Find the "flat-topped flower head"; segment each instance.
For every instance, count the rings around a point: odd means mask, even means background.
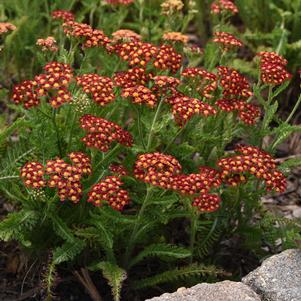
[[[236,5],[230,0],[215,0],[211,5],[211,13],[214,14],[218,14],[229,13],[233,15],[238,13],[238,9]]]
[[[95,206],[102,206],[106,202],[115,210],[122,211],[126,205],[130,203],[130,199],[129,195],[127,191],[120,187],[124,184],[119,177],[115,176],[107,176],[98,183],[94,185],[91,189],[88,194],[89,196],[87,201],[91,203]]]
[[[145,68],[148,63],[155,57],[158,51],[157,47],[149,43],[144,42],[136,40],[132,40],[132,41],[119,44],[116,44],[114,48],[116,54],[122,58],[123,60],[128,62],[129,66],[134,66],[141,67]]]
[[[176,122],[181,126],[185,125],[194,115],[200,115],[206,117],[211,115],[215,115],[217,112],[213,107],[206,103],[202,102],[202,101],[195,98],[191,98],[187,96],[176,96],[176,97],[169,99],[169,103],[173,104],[172,105],[172,112],[174,116]]]
[[[286,67],[287,63],[288,63],[286,59],[274,52],[260,52],[256,55],[260,57],[260,65],[261,79],[263,83],[271,85],[280,85],[287,80],[291,79],[291,74],[287,72]]]
[[[225,178],[229,184],[228,178],[234,176],[232,175],[249,174],[253,175],[256,177],[265,181],[266,186],[267,190],[274,190],[277,192],[284,192],[286,189],[286,180],[284,175],[280,171],[276,169],[276,165],[275,161],[271,155],[264,151],[256,147],[252,146],[240,145],[236,147],[235,151],[241,154],[222,159],[218,162],[218,166],[222,169],[222,178]]]
[[[123,89],[122,92],[121,96],[126,98],[130,98],[134,104],[145,104],[151,107],[154,107],[157,101],[156,97],[152,92],[151,90],[144,86],[138,85],[140,86],[135,86]]]
[[[55,38],[50,36],[45,39],[38,39],[36,43],[36,45],[40,46],[44,52],[47,51],[55,52],[58,51],[58,47]]]
[[[141,35],[140,35],[133,31],[128,29],[120,29],[112,33],[113,40],[112,41],[113,43],[120,42],[118,41],[126,42],[134,40],[138,40],[138,41],[142,39]]]
[[[240,97],[245,98],[249,98],[253,94],[250,86],[246,78],[242,75],[236,70],[228,67],[223,66],[219,66],[218,68],[217,66],[218,72],[218,76],[220,84],[223,89],[223,96],[232,98],[230,97],[238,98]]]
[[[186,68],[182,71],[181,76],[190,81],[195,87],[200,94],[201,95],[209,99],[213,97],[212,94],[216,89],[217,87],[217,78],[216,74],[213,73],[208,71],[203,68],[193,67],[188,67],[190,68]]]
[[[189,37],[187,35],[183,34],[180,32],[167,32],[163,34],[162,38],[164,41],[179,42],[185,44],[187,44],[189,40]]]
[[[175,190],[184,195],[195,195],[200,194],[207,193],[213,188],[218,187],[221,183],[220,175],[218,171],[210,171],[206,169],[201,169],[199,174],[187,174],[189,175],[182,174],[174,177],[173,185],[172,189]]]
[[[208,213],[212,212],[217,211],[220,207],[221,200],[219,196],[215,194],[202,194],[199,196],[194,198],[192,205],[198,208],[199,211],[203,213]]]
[[[181,11],[183,9],[184,5],[184,3],[180,0],[164,0],[164,1],[161,5],[162,14],[165,15],[172,15],[176,13]]]
[[[230,98],[224,98],[217,100],[215,104],[223,111],[228,112],[238,111],[238,117],[244,124],[249,125],[253,125],[258,121],[261,114],[261,111],[259,107],[253,104],[248,103],[243,100],[236,99]]]
[[[0,22],[0,37],[2,34],[9,33],[7,32],[12,31],[16,30],[16,26],[8,22]]]
[[[153,75],[151,73],[147,73],[145,69],[143,68],[138,67],[134,67],[134,68],[128,70],[115,73],[113,79],[114,84],[118,87],[127,88],[137,86],[141,86],[139,85],[145,86],[150,79],[151,79]]]
[[[104,106],[114,101],[115,97],[113,89],[113,81],[108,77],[101,76],[97,74],[84,74],[80,76],[75,77],[78,84],[82,87],[84,92],[91,96],[94,101],[100,106]]]
[[[214,33],[213,42],[220,44],[222,48],[226,51],[227,51],[233,48],[239,47],[243,47],[243,43],[241,41],[231,34],[226,32],[216,32]]]
[[[12,95],[12,99],[16,104],[20,104],[24,106],[25,109],[29,109],[33,107],[37,106],[41,103],[40,102],[39,96],[36,90],[36,84],[34,81],[26,80],[22,82],[21,83],[14,86]]]
[[[110,40],[104,33],[102,30],[97,29],[93,29],[90,25],[73,21],[68,21],[63,24],[63,28],[66,35],[69,36],[77,38],[81,38],[83,40],[83,44],[82,44],[84,48],[98,47],[103,46],[106,48],[110,49],[109,45],[111,41]]]
[[[157,153],[150,153],[139,155],[135,163],[134,172],[134,176],[138,179],[144,182],[163,188],[167,189],[171,189],[173,185],[173,180],[176,175],[180,174],[182,168],[179,162],[172,156],[156,152]]]
[[[132,146],[133,139],[130,133],[123,129],[118,125],[105,119],[101,118],[91,115],[83,115],[80,120],[81,128],[85,130],[87,133],[85,137],[81,140],[89,147],[96,148],[103,152],[107,152],[111,146],[112,142],[117,142],[123,145],[128,147]]]
[[[79,202],[82,196],[82,186],[80,182],[81,178],[81,170],[74,166],[67,163],[63,160],[59,158],[54,159],[56,160],[48,160],[46,164],[46,173],[50,177],[48,181],[47,186],[51,188],[56,188],[58,192],[58,195],[61,201],[69,200],[75,203]]]
[[[64,22],[73,21],[75,18],[74,14],[70,11],[66,10],[56,10],[52,12],[51,15],[53,19],[60,20]]]
[[[70,160],[80,173],[82,175],[90,175],[92,172],[92,165],[89,156],[81,152],[73,152],[68,155],[68,156]]]
[[[25,186],[29,188],[33,188],[35,189],[42,188],[46,186],[46,182],[44,178],[45,170],[43,165],[38,162],[34,161],[30,162],[28,162],[21,168],[20,172],[20,176]]]
[[[171,96],[180,84],[181,83],[179,79],[174,77],[162,75],[158,75],[158,76],[153,77],[153,80],[154,84],[151,89],[154,94],[158,97],[162,97],[162,95],[166,95],[171,94]]]
[[[155,57],[153,64],[157,69],[164,70],[169,70],[173,73],[175,73],[181,68],[182,60],[183,59],[181,54],[177,53],[175,49],[170,45],[163,45],[159,48],[158,52]]]

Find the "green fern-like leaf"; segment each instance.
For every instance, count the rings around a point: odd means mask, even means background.
[[[135,289],[141,289],[154,286],[163,283],[172,282],[181,279],[181,280],[196,276],[201,277],[208,275],[212,276],[216,276],[225,273],[219,269],[214,266],[210,266],[200,265],[193,264],[182,268],[178,268],[168,271],[164,272],[160,274],[139,280],[134,281],[132,284]]]
[[[191,255],[190,251],[182,247],[174,246],[176,245],[165,244],[161,243],[163,244],[154,244],[147,247],[142,251],[134,258],[132,260],[129,265],[131,267],[135,265],[143,260],[148,257],[157,257],[161,259],[162,260],[166,260],[181,259],[189,257]]]
[[[85,242],[78,239],[76,239],[71,242],[69,241],[65,242],[61,247],[58,247],[54,250],[53,255],[53,262],[56,266],[57,265],[63,262],[71,261],[72,260],[83,250],[85,246]]]
[[[31,246],[31,242],[26,239],[24,233],[33,228],[37,223],[39,219],[39,215],[36,211],[24,210],[20,210],[22,211],[10,213],[0,224],[0,239],[6,241],[13,240],[13,239],[17,240],[22,244],[27,247]]]
[[[114,300],[115,301],[120,301],[120,295],[123,281],[127,278],[127,276],[126,271],[122,269],[118,266],[117,265],[110,262],[104,261],[106,262],[101,262],[97,264],[90,268],[93,270],[101,270],[103,275],[108,281],[108,283],[111,287],[112,293]]]

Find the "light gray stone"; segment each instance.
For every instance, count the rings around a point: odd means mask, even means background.
[[[243,278],[242,282],[248,285],[256,292],[260,295],[263,301],[301,301],[301,250],[290,249],[292,250],[287,250],[277,255],[272,256],[264,261],[261,266]]]
[[[261,301],[260,297],[253,291],[247,286],[242,283],[238,282],[226,281],[215,283],[213,284],[203,283],[187,289],[181,288],[176,292],[171,294],[167,293],[160,296],[145,301]]]

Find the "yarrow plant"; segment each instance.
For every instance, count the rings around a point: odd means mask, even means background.
[[[286,171],[299,162],[288,161],[280,166],[274,156],[279,145],[294,131],[300,131],[300,127],[288,124],[297,106],[285,122],[276,116],[279,95],[289,84],[291,76],[287,69],[287,61],[277,52],[261,51],[253,58],[258,67],[257,77],[249,78],[230,64],[238,49],[244,47],[243,42],[221,26],[203,51],[196,45],[188,46],[189,38],[184,33],[165,28],[153,39],[150,31],[145,33],[123,28],[111,32],[77,21],[76,15],[70,11],[56,10],[51,13],[58,36],[39,39],[37,43],[45,57],[47,51],[51,51],[51,60],[41,67],[41,72],[14,85],[11,92],[11,105],[19,114],[18,120],[0,134],[1,143],[14,133],[18,140],[9,146],[1,161],[0,188],[7,197],[18,204],[19,211],[11,213],[0,224],[0,237],[5,240],[17,239],[24,248],[33,250],[38,255],[49,253],[51,260],[42,287],[50,298],[56,283],[56,269],[67,263],[78,279],[88,290],[95,301],[103,291],[97,292],[87,271],[101,272],[111,287],[114,300],[134,298],[138,290],[154,287],[186,277],[190,283],[211,277],[227,275],[218,265],[223,252],[217,251],[224,242],[239,235],[244,242],[248,241],[248,229],[262,230],[256,218],[266,216],[259,199],[267,193],[283,193],[287,190]],[[185,8],[183,1],[167,0],[160,5],[165,19]],[[210,8],[215,15],[224,12],[237,13],[237,8],[232,1],[215,1]],[[131,1],[107,1],[108,5],[127,5],[121,9],[131,9]],[[271,242],[262,241],[259,247],[253,250],[259,256],[266,255],[264,248]],[[201,57],[202,64],[198,66],[192,64],[189,53]],[[278,230],[272,245],[280,238],[285,241],[283,228]],[[263,143],[267,135],[273,140],[268,146]],[[143,15],[143,7],[138,5],[139,13]],[[121,290],[124,281],[128,289]]]

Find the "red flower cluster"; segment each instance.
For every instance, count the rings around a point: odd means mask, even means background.
[[[140,104],[144,103],[151,107],[154,107],[156,103],[156,97],[152,92],[151,90],[144,86],[139,86],[136,86],[123,89],[121,96],[126,98],[130,97],[132,99],[133,103]]]
[[[21,83],[14,86],[13,90],[12,99],[16,104],[23,104],[24,108],[29,109],[32,107],[39,106],[40,102],[39,96],[36,90],[36,86],[34,82],[30,80],[26,80]]]
[[[134,0],[105,0],[107,3],[115,5],[121,4],[122,5],[128,5],[134,2]]]
[[[135,163],[134,172],[134,176],[138,179],[147,183],[166,189],[170,189],[173,187],[173,183],[174,177],[180,173],[182,168],[180,164],[174,157],[160,153],[156,152],[157,153],[151,153],[139,155]]]
[[[98,149],[103,152],[107,152],[114,141],[126,146],[129,147],[133,144],[133,139],[130,133],[124,130],[116,124],[107,120],[91,115],[83,115],[80,120],[81,128],[82,128],[89,133],[81,140],[89,147],[93,147]]]
[[[83,174],[88,175],[92,173],[92,167],[90,158],[85,154],[81,152],[73,152],[69,154],[69,158],[70,160],[80,173],[81,174]]]
[[[224,98],[217,100],[216,105],[222,110],[228,112],[237,111],[239,119],[247,125],[251,125],[255,124],[260,116],[261,112],[258,106],[250,104],[245,101],[248,98],[253,94],[251,90],[250,86],[246,78],[237,71],[233,69],[222,66],[218,66],[218,74],[219,82],[223,89]]]
[[[181,68],[182,60],[182,56],[176,52],[176,50],[170,45],[162,45],[159,49],[154,61],[154,65],[157,69],[164,70],[171,70],[171,72],[175,73]]]
[[[112,171],[110,172],[119,176],[127,176],[129,174],[127,170],[123,165],[119,164],[112,164],[109,166],[109,170]]]
[[[20,175],[24,183],[28,187],[39,188],[47,186],[51,188],[57,188],[59,197],[60,197],[61,201],[68,199],[75,203],[80,201],[82,194],[82,186],[80,182],[82,176],[91,174],[91,163],[88,156],[80,152],[74,152],[69,154],[69,157],[73,164],[67,164],[64,160],[57,158],[54,160],[47,161],[46,168],[38,162],[28,162],[22,167]],[[46,181],[44,177],[46,174],[50,178]]]
[[[209,72],[206,70],[202,68],[185,68],[181,74],[184,78],[190,79],[196,87],[199,93],[205,97],[208,98],[212,98],[212,97],[211,93],[215,91],[217,87],[217,76],[213,73]]]
[[[222,44],[221,45],[225,51],[227,51],[232,48],[235,47],[243,47],[243,43],[238,39],[231,34],[224,32],[215,32],[214,35],[213,42],[220,44]]]
[[[226,12],[228,12],[234,15],[234,14],[238,13],[238,9],[236,5],[230,0],[217,0],[211,4],[211,13],[216,14],[220,14]]]
[[[215,194],[210,194],[204,193],[206,194],[201,194],[201,195],[195,198],[192,204],[194,206],[199,208],[197,209],[201,212],[213,212],[219,209],[221,200],[219,196]]]
[[[97,184],[93,186],[89,193],[89,197],[87,201],[91,203],[95,206],[101,206],[103,202],[107,202],[112,208],[119,211],[123,210],[126,205],[130,203],[129,193],[125,190],[120,188],[123,184],[119,177],[113,176],[107,176]]]
[[[274,159],[266,152],[258,148],[253,146],[249,146],[239,145],[235,150],[243,155],[237,155],[227,158],[222,159],[218,162],[218,166],[222,169],[222,178],[226,179],[234,175],[241,174],[251,174],[258,178],[264,180],[267,188],[267,190],[274,190],[278,192],[284,192],[286,189],[286,180],[284,175],[280,171],[276,169],[276,164]],[[233,176],[231,180],[234,184],[235,182]],[[241,180],[238,177],[237,180]]]
[[[44,66],[45,74],[41,74],[35,77],[34,82],[37,86],[37,91],[40,96],[46,96],[50,97],[49,102],[52,107],[56,108],[67,102],[70,102],[72,97],[71,93],[68,90],[68,85],[73,77],[72,69],[69,65],[61,63],[55,62],[51,62]]]
[[[47,161],[46,168],[46,173],[50,176],[50,180],[48,182],[48,186],[52,188],[57,188],[59,197],[61,201],[68,199],[76,203],[80,201],[82,194],[82,186],[80,182],[81,176],[80,170],[73,166],[65,162],[64,160],[58,158],[56,159]]]
[[[135,32],[131,30],[125,29],[121,29],[112,33],[113,41],[113,42],[124,41],[141,40],[142,37],[138,34]]]
[[[103,106],[108,105],[106,104],[110,103],[115,100],[115,96],[113,90],[113,81],[108,77],[104,77],[97,74],[83,74],[85,75],[77,76],[76,79],[77,83],[82,87],[85,93],[90,94],[91,94],[93,99],[98,105]]]
[[[58,46],[57,48],[56,40],[52,37],[50,36],[45,39],[38,39],[36,43],[38,46],[42,47],[42,51],[49,51],[54,52],[58,51]]]
[[[181,126],[185,125],[188,120],[192,118],[193,115],[202,115],[206,117],[211,115],[215,115],[217,112],[213,107],[197,99],[188,97],[186,96],[177,96],[173,98],[169,98],[169,102],[172,106],[172,112],[177,123]]]
[[[43,179],[44,173],[45,175],[44,166],[38,162],[32,161],[34,162],[28,162],[21,168],[20,175],[26,187],[31,187],[36,189],[39,188],[46,186],[46,181]]]
[[[133,41],[115,45],[115,50],[116,54],[120,56],[123,60],[127,61],[130,66],[135,66],[146,67],[147,63],[151,61],[154,58],[158,51],[156,47],[152,44],[139,41],[135,40],[137,41]]]
[[[282,57],[276,53],[274,52],[260,52],[256,55],[260,57],[260,62],[261,80],[266,84],[275,85],[279,85],[283,83],[285,81],[290,79],[291,78],[291,74],[286,71],[287,60]]]
[[[47,64],[44,68],[46,74],[41,74],[36,76],[34,80],[26,80],[21,83],[16,85],[13,90],[12,100],[17,104],[22,104],[27,109],[39,105],[40,101],[40,97],[45,96],[49,97],[49,102],[52,107],[56,108],[67,102],[71,101],[71,94],[68,90],[68,85],[72,78],[73,77],[72,70],[69,65],[56,62],[52,62]]]
[[[78,38],[82,38],[83,40],[83,47],[87,48],[103,46],[109,49],[110,39],[105,35],[103,31],[97,29],[93,29],[90,25],[73,21],[69,21],[63,24],[64,31],[66,35],[71,36]]]
[[[52,15],[51,13],[53,19],[56,19],[64,21],[64,22],[73,21],[75,18],[74,14],[70,11],[64,10],[56,10],[52,12]]]
[[[127,70],[129,71],[124,71],[115,73],[114,78],[113,80],[116,86],[124,88],[128,88],[130,87],[142,85],[143,86],[152,78],[152,74],[150,73],[146,73],[145,68],[135,67],[134,68]]]
[[[153,78],[154,84],[152,88],[152,92],[158,97],[162,96],[163,95],[167,95],[169,91],[173,94],[175,93],[176,89],[180,84],[180,80],[174,77],[166,76],[162,75],[158,75]]]
[[[14,31],[16,28],[16,26],[10,23],[6,22],[0,22],[0,35],[4,34],[10,31]]]
[[[198,174],[190,174],[188,175],[182,174],[174,177],[173,187],[172,188],[182,194],[187,195],[192,195],[208,193],[213,187],[217,187],[221,185],[220,173],[216,170],[206,167],[201,167]]]
[[[243,76],[237,71],[233,69],[223,66],[219,66],[218,68],[217,66],[218,72],[218,77],[221,85],[223,89],[223,95],[226,97],[240,97],[247,98],[253,95],[249,84],[246,78]]]
[[[186,175],[184,174],[174,177],[173,189],[182,194],[187,195],[194,196],[192,205],[198,207],[199,211],[204,212],[211,212],[215,211],[219,208],[220,198],[218,195],[213,194],[209,194],[211,189],[216,188],[220,186],[222,182],[220,172],[212,168],[206,167],[199,167],[199,174],[192,174]]]
[[[217,106],[223,111],[227,112],[238,111],[238,116],[241,121],[248,125],[254,125],[257,121],[261,114],[260,108],[258,106],[251,104],[244,102],[246,101],[236,99],[232,99],[222,98],[224,99],[219,99],[216,103]]]

